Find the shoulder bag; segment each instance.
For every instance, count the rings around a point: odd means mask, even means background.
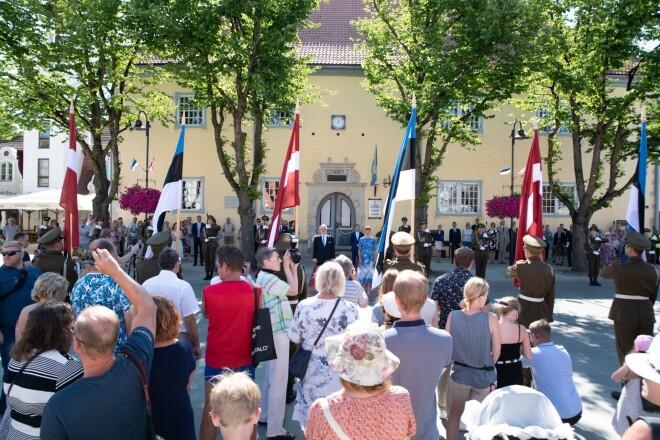
[[[289,370],[292,375],[300,379],[304,379],[313,350],[315,348],[329,323],[336,309],[341,298],[338,298],[329,316],[314,343],[311,350],[304,349],[302,342],[295,352],[289,364]]]
[[[269,308],[259,308],[257,291],[256,287],[252,285],[254,296],[254,305],[255,309],[253,323],[251,350],[252,365],[256,368],[261,362],[277,359],[277,354],[275,348],[270,313]]]
[[[327,398],[321,398],[320,401],[320,405],[322,409],[328,423],[331,428],[340,440],[351,440],[342,429],[339,425],[334,417],[331,413],[329,408],[329,404]]]
[[[10,385],[6,394],[7,402],[7,406],[4,414],[0,423],[0,440],[4,440],[8,438],[8,435],[11,428],[11,410],[8,399],[15,382],[20,375],[24,372],[26,368],[35,358],[39,356],[43,352],[36,352],[30,359],[26,361],[17,373]]]
[[[14,288],[4,295],[0,296],[0,302],[2,302],[6,300],[13,294],[18,291],[24,286],[28,276],[28,270],[24,267],[22,267],[21,272],[18,279],[16,285],[13,287]]]
[[[156,434],[153,422],[151,408],[151,403],[149,391],[149,386],[145,368],[133,353],[125,350],[120,350],[119,353],[133,363],[139,375],[142,386],[146,404],[147,414],[147,436],[146,440],[164,440],[163,437]]]

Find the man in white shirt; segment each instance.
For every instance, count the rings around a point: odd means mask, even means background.
[[[189,339],[193,346],[193,351],[196,359],[201,358],[201,351],[197,324],[195,315],[199,310],[198,302],[192,287],[189,283],[176,277],[180,266],[180,261],[178,252],[170,247],[162,251],[159,256],[159,265],[161,269],[159,275],[148,279],[143,283],[143,287],[152,295],[161,295],[168,298],[173,302],[183,321],[179,329],[179,337],[184,337]]]

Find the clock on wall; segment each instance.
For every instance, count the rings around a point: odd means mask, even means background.
[[[331,128],[337,130],[341,130],[345,129],[346,125],[346,116],[344,115],[332,115],[331,118]]]

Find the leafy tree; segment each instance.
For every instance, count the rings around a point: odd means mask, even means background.
[[[252,203],[260,198],[260,177],[264,170],[266,147],[263,137],[264,122],[273,109],[287,110],[293,109],[296,98],[302,93],[310,70],[307,66],[307,60],[297,57],[295,51],[298,29],[304,26],[312,9],[317,6],[317,0],[249,0],[199,1],[164,0],[144,2],[143,7],[148,13],[152,26],[149,30],[148,39],[159,51],[161,57],[172,61],[165,67],[176,76],[179,83],[194,92],[197,105],[209,108],[217,154],[223,174],[238,198],[238,212],[242,226],[241,248],[248,260],[254,257],[253,227],[255,215]],[[253,136],[249,140],[246,131],[248,123]]]
[[[391,118],[405,126],[410,116],[411,94],[416,93],[418,105],[417,131],[420,142],[416,159],[417,179],[416,220],[426,220],[429,201],[436,186],[435,172],[440,165],[449,146],[455,144],[470,146],[480,143],[474,128],[478,120],[503,101],[522,90],[522,79],[530,65],[534,48],[532,42],[542,23],[533,0],[367,0],[365,4],[369,17],[358,21],[357,26],[364,38],[361,45],[366,54],[364,66],[366,88]]]
[[[93,203],[95,215],[108,218],[110,203],[116,198],[120,176],[119,148],[120,134],[130,126],[128,112],[136,106],[148,106],[153,117],[164,113],[164,109],[155,98],[156,92],[144,93],[145,79],[155,81],[155,77],[142,75],[144,69],[137,66],[147,52],[134,18],[132,5],[124,0],[54,0],[47,2],[36,0],[14,0],[0,4],[0,73],[0,113],[10,116],[12,124],[27,128],[38,128],[46,118],[63,131],[68,130],[69,101],[74,101],[78,131],[77,138],[85,156],[90,159],[94,168],[94,183],[96,194]],[[106,159],[108,155],[112,160],[111,172],[106,174]],[[108,142],[102,139],[103,132],[108,132]]]
[[[584,247],[592,214],[608,205],[628,189],[632,181],[632,175],[625,179],[621,163],[628,159],[636,159],[639,146],[640,108],[645,102],[658,97],[660,86],[659,70],[660,50],[657,41],[660,29],[657,2],[652,0],[561,0],[547,3],[545,10],[546,23],[538,41],[540,55],[536,73],[530,77],[530,94],[522,103],[531,109],[544,109],[546,117],[541,121],[548,128],[547,143],[547,165],[549,185],[554,195],[568,208],[573,224],[572,271],[585,271],[587,267]],[[575,179],[575,195],[564,186],[556,176],[563,165],[564,152],[572,161],[572,173]],[[560,130],[570,131],[569,146],[564,149],[557,136]],[[655,48],[643,50],[640,42],[656,40]]]

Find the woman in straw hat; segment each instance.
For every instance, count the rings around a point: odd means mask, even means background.
[[[323,439],[328,440],[340,439],[380,440],[384,435],[391,439],[407,439],[416,433],[416,425],[408,392],[402,387],[390,385],[389,376],[399,366],[400,360],[387,349],[380,331],[375,324],[358,321],[348,326],[347,333],[328,338],[325,343],[330,367],[340,378],[342,390],[316,401],[310,410],[305,436],[309,440]],[[355,414],[377,415],[377,417],[364,417],[356,424]]]

